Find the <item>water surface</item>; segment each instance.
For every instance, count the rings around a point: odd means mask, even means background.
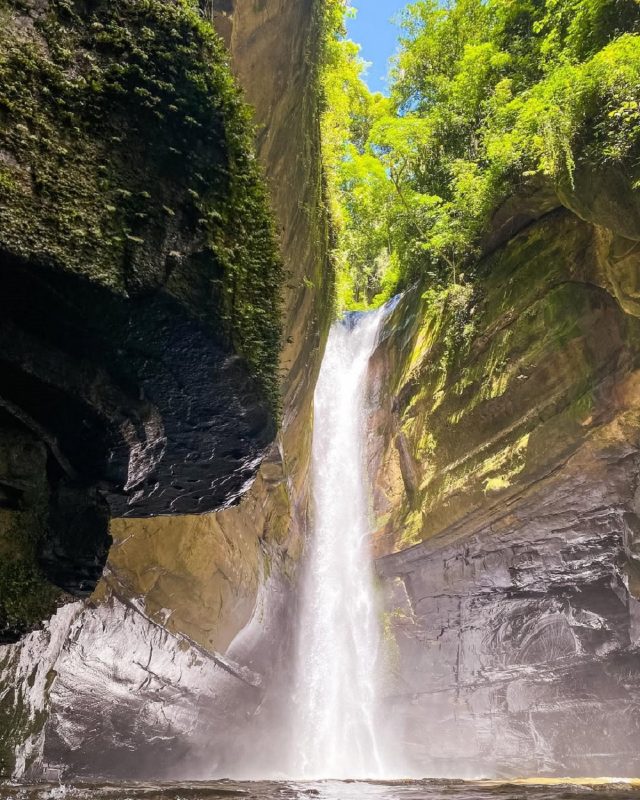
[[[502,783],[487,781],[424,780],[420,781],[324,781],[304,783],[288,782],[257,782],[155,783],[100,784],[86,783],[69,785],[55,784],[20,785],[5,783],[0,785],[0,800],[229,800],[234,797],[243,800],[574,800],[640,800],[640,782],[609,783],[598,782],[534,784],[528,783]]]

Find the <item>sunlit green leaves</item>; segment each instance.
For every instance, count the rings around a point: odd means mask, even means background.
[[[362,305],[386,297],[392,276],[401,285],[419,278],[438,283],[455,282],[476,256],[497,205],[532,180],[567,184],[583,161],[596,166],[615,161],[637,172],[640,150],[640,3],[636,0],[451,0],[444,4],[431,0],[410,3],[404,13],[402,46],[394,66],[391,98],[370,94],[360,77],[363,67],[355,44],[336,38],[326,81],[325,154],[337,227],[342,304]]]

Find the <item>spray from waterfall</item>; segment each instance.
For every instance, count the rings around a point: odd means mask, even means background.
[[[369,544],[368,484],[365,460],[365,395],[368,363],[385,313],[383,309],[364,315],[350,315],[332,326],[315,394],[315,415],[312,451],[313,529],[308,551],[299,628],[295,693],[296,717],[293,727],[296,777],[305,779],[382,777],[390,774],[381,743],[380,694],[381,653],[380,642],[380,617],[376,603],[372,560]]]

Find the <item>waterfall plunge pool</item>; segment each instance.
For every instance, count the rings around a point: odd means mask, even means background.
[[[543,783],[445,780],[403,781],[326,781],[304,783],[288,782],[261,782],[157,783],[106,784],[82,783],[67,787],[62,784],[42,784],[32,785],[0,784],[0,800],[226,800],[233,797],[242,800],[567,800],[585,798],[592,800],[640,800],[640,781],[616,781],[612,779],[588,779],[577,781],[568,779]]]

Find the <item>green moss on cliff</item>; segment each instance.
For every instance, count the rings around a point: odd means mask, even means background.
[[[382,524],[386,535],[392,532],[396,548],[403,549],[439,533],[472,512],[506,500],[557,467],[609,418],[622,401],[611,390],[636,363],[640,334],[637,319],[626,316],[607,289],[608,259],[597,243],[602,234],[564,210],[543,218],[477,266],[477,289],[452,287],[440,292],[408,293],[392,314],[389,325],[395,326],[390,382],[397,404],[399,427],[417,478],[417,490],[406,486],[401,501]],[[388,496],[397,496],[394,484]],[[384,478],[393,485],[393,474]]]
[[[210,25],[199,16],[196,3],[122,0],[87,3],[54,0],[45,4],[22,0],[0,0],[0,249],[13,256],[82,275],[118,293],[132,296],[163,288],[235,346],[270,397],[275,401],[280,337],[280,305],[281,267],[262,177],[253,152],[253,135],[248,111],[234,85],[222,45]]]
[[[40,535],[44,532],[46,524],[46,508],[36,508],[14,510],[0,509],[0,642],[13,641],[15,637],[31,630],[54,613],[62,593],[48,582],[38,564],[37,558]]]
[[[49,498],[46,467],[46,450],[31,433],[0,419],[0,642],[30,630],[54,612],[61,593],[46,580],[37,562],[38,550],[47,525]]]
[[[55,611],[56,601],[61,594],[52,585],[48,583],[35,563],[35,558],[31,555],[7,560],[0,563],[0,617],[9,630],[20,632],[27,631],[49,617]]]

